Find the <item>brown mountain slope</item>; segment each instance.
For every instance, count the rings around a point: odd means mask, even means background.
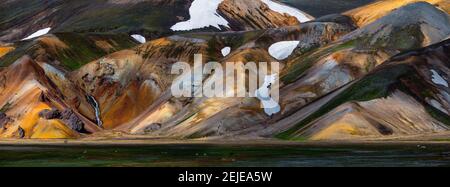
[[[278,125],[277,121],[289,118],[297,111],[309,105],[318,99],[329,94],[351,82],[363,76],[390,57],[403,51],[415,49],[444,40],[450,33],[448,15],[428,3],[416,3],[401,8],[369,25],[346,35],[337,41],[319,48],[314,48],[305,51],[301,50],[291,56],[287,62],[282,79],[281,98],[282,112],[270,119],[261,111],[257,109],[258,101],[233,99],[195,99],[192,105],[188,105],[170,119],[159,125],[160,121],[156,121],[154,116],[149,115],[149,121],[144,121],[134,128],[132,132],[145,131],[145,126],[150,127],[150,134],[156,136],[171,136],[189,138],[196,138],[208,136],[226,136],[234,134],[246,135],[252,134],[259,129],[272,128],[272,125]],[[279,130],[296,124],[280,124]],[[259,55],[251,60],[270,60],[261,58],[265,55]],[[277,133],[277,127],[273,127],[275,130],[265,132]],[[164,110],[155,108],[157,114]],[[435,29],[439,32],[427,32],[431,29]],[[163,127],[158,130],[154,130],[154,126]],[[239,53],[237,51],[232,53],[230,57]],[[293,74],[296,78],[288,77]],[[395,20],[404,20],[399,23]],[[432,38],[430,41],[424,38]],[[409,16],[408,20],[403,18]]]
[[[74,7],[77,11],[87,11],[76,15],[61,14],[62,10],[72,10],[68,6],[61,4],[64,0],[44,2],[28,1],[37,11],[47,13],[49,6],[54,8],[51,34],[34,39],[7,44],[3,43],[5,54],[0,61],[0,137],[42,138],[72,138],[83,137],[88,133],[97,132],[92,137],[102,136],[111,132],[127,133],[170,138],[278,137],[283,139],[304,140],[401,137],[409,135],[432,134],[447,131],[449,100],[448,87],[447,42],[438,43],[450,37],[450,20],[440,1],[407,3],[381,2],[340,15],[329,15],[315,20],[300,24],[294,16],[276,11],[262,0],[252,1],[237,0],[209,1],[218,5],[216,17],[221,17],[229,23],[218,27],[212,25],[174,34],[170,29],[174,24],[182,22],[189,26],[195,26],[187,15],[192,1],[154,0],[131,1],[125,0],[110,0],[80,1],[83,7]],[[193,64],[195,54],[202,54],[204,62],[215,61],[224,66],[226,62],[280,62],[280,99],[281,111],[273,116],[266,115],[258,98],[212,98],[202,97],[174,98],[169,89],[177,75],[171,75],[171,67],[175,62],[183,61]],[[28,23],[25,18],[29,13],[15,17],[0,18],[0,28],[6,24]],[[271,49],[282,42],[296,43],[278,52],[286,53],[287,58],[281,58]],[[138,46],[129,34],[143,34],[149,41]],[[6,38],[24,33],[6,29]],[[138,14],[153,21],[143,23]],[[205,84],[212,80],[211,76],[204,76]],[[43,24],[52,16],[42,16]],[[421,50],[417,50],[436,43],[440,44]],[[150,5],[161,8],[147,10]],[[19,3],[23,0],[14,0],[7,3]],[[173,16],[176,18],[164,20],[165,16]],[[295,47],[292,53],[287,55],[291,47]],[[158,17],[157,21],[145,16]],[[162,35],[172,35],[151,40]],[[176,6],[181,9],[167,10]]]
[[[427,2],[436,6],[448,13],[450,13],[450,8],[448,0],[381,0],[365,6],[348,11],[343,14],[352,18],[359,27],[367,25],[388,14],[394,10],[401,7],[411,3],[420,2]]]
[[[1,80],[0,83],[0,102],[2,117],[4,121],[0,130],[0,136],[9,138],[13,137],[36,138],[75,138],[81,136],[77,131],[82,132],[87,130],[92,132],[98,129],[86,118],[82,117],[78,112],[73,110],[78,105],[82,110],[83,106],[81,100],[72,99],[69,95],[63,96],[64,91],[60,91],[57,86],[48,78],[44,69],[49,68],[47,64],[42,64],[43,68],[28,57],[23,57],[7,68],[0,73]],[[52,109],[56,109],[60,111],[65,111],[59,116],[53,116],[47,117],[41,112]],[[76,95],[78,93],[73,90],[67,90],[70,95]]]
[[[126,125],[118,128],[133,133],[148,133],[155,136],[163,136],[191,138],[196,138],[206,136],[214,136],[226,134],[248,128],[253,125],[260,124],[268,118],[260,107],[258,99],[252,98],[203,98],[187,99],[187,101],[175,99],[170,97],[170,93],[166,93],[162,95],[165,101],[153,104],[149,109],[137,118]],[[246,43],[242,44],[235,49],[227,56],[218,61],[222,63],[229,62],[268,62],[277,61],[267,52],[270,45],[279,41],[292,40],[302,40],[301,45],[309,49],[315,48],[337,39],[340,36],[351,31],[353,27],[347,27],[337,23],[327,22],[311,22],[303,24],[298,27],[289,27],[277,29],[269,29],[258,35],[252,39],[248,39]],[[226,39],[223,41],[230,41]]]
[[[449,130],[450,120],[450,90],[448,86],[450,62],[450,39],[438,44],[420,50],[409,52],[395,56],[372,72],[345,89],[326,104],[303,120],[299,121],[295,127],[279,135],[280,138],[297,139],[328,140],[336,139],[379,138],[396,138],[408,135],[428,135]]]
[[[154,102],[170,85],[175,76],[170,73],[172,64],[176,62],[174,59],[187,62],[193,62],[193,55],[198,53],[203,54],[207,54],[207,44],[205,40],[184,38],[180,37],[173,37],[169,38],[164,38],[152,41],[145,44],[129,50],[120,51],[88,64],[76,71],[71,73],[71,79],[78,84],[88,93],[98,100],[101,110],[101,117],[105,128],[110,129],[130,121],[138,115]]]
[[[287,61],[287,65],[284,69],[285,73],[281,80],[284,85],[281,89],[281,96],[282,112],[270,120],[258,106],[258,101],[253,99],[221,98],[198,98],[194,99],[180,108],[180,103],[165,97],[167,101],[163,103],[158,102],[151,107],[150,113],[145,113],[139,117],[138,121],[134,120],[119,130],[132,124],[131,132],[138,133],[145,131],[154,136],[165,136],[189,138],[197,138],[207,136],[225,136],[242,132],[241,134],[252,133],[252,129],[263,129],[278,121],[289,116],[310,103],[361,77],[393,55],[403,51],[419,48],[444,39],[450,33],[448,16],[428,3],[418,3],[400,8],[374,23],[345,35],[341,39],[339,34],[345,33],[345,24],[351,31],[351,23],[341,20],[345,18],[330,17],[320,20],[300,25],[304,29],[287,35],[290,40],[301,40],[297,50]],[[271,61],[271,57],[267,55],[267,48],[275,42],[287,39],[273,40],[270,36],[274,37],[277,29],[266,31],[262,36],[248,42],[232,52],[228,58],[223,59],[223,61],[234,59],[249,61]],[[321,38],[316,41],[328,41],[339,40],[328,45],[315,43],[315,38]],[[396,39],[406,42],[411,41],[409,45],[395,43]],[[340,24],[332,26],[331,20],[340,20]],[[429,29],[438,28],[438,32],[427,32]],[[326,40],[330,33],[337,38]],[[294,75],[299,78],[290,78],[289,75]],[[405,20],[402,16],[412,16]],[[423,27],[413,27],[422,23]],[[405,22],[396,22],[399,18]],[[170,118],[163,113],[170,113]],[[427,41],[423,38],[433,38]],[[366,42],[372,40],[378,42]],[[337,32],[333,31],[338,27]]]

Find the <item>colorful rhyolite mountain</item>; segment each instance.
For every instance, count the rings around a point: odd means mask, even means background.
[[[275,0],[78,0],[72,1],[9,0],[0,2],[0,88],[0,138],[92,138],[103,137],[114,138],[121,135],[155,138],[251,139],[272,138],[291,140],[377,140],[411,138],[431,139],[436,136],[450,136],[450,21],[448,0],[391,0],[377,1],[346,12],[338,12],[314,19],[301,7],[292,7]],[[266,102],[263,92],[274,78],[268,75],[266,85],[260,85],[257,98],[174,98],[169,88],[176,76],[171,74],[171,65],[179,61],[193,64],[195,54],[203,54],[204,61],[229,62],[280,62],[280,100],[277,107],[272,110],[261,108]]]

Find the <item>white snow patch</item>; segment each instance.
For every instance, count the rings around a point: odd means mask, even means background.
[[[447,114],[448,114],[447,110],[445,110],[443,106],[437,101],[433,99],[431,99],[430,102],[431,105],[437,109]]]
[[[41,36],[47,34],[51,29],[49,26],[48,28],[42,29],[32,34],[27,37],[26,36],[23,40],[22,38],[22,41],[27,40]]]
[[[306,14],[299,10],[295,8],[280,4],[271,0],[260,0],[264,3],[272,10],[278,12],[282,14],[287,14],[296,17],[297,19],[300,23],[309,21],[311,20]]]
[[[446,80],[437,73],[436,71],[432,69],[431,72],[433,73],[432,77],[432,81],[436,84],[442,85],[448,88],[449,86]]]
[[[138,34],[134,34],[130,36],[135,39],[137,41],[143,44],[144,43],[146,43],[146,38],[143,36]]]
[[[221,52],[224,57],[228,55],[229,53],[230,55],[231,49],[230,47],[224,47],[221,51]]]
[[[278,60],[283,60],[290,56],[294,50],[298,45],[301,42],[299,41],[282,41],[273,44],[270,46],[268,51],[270,55]]]
[[[274,75],[266,75],[264,84],[258,89],[255,92],[255,94],[260,101],[262,102],[264,109],[265,113],[270,116],[277,113],[281,110],[280,106],[270,95],[270,88],[269,90],[270,85],[274,84],[276,80],[277,74],[272,74]]]
[[[171,30],[176,31],[183,31],[197,29],[212,26],[220,30],[220,25],[228,27],[228,21],[222,17],[216,12],[220,4],[224,0],[194,0],[191,5],[189,11],[190,15],[190,19],[186,21],[177,23],[171,27]]]

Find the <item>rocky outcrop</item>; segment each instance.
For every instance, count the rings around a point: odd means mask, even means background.
[[[229,23],[229,27],[233,30],[250,30],[272,28],[297,25],[299,24],[299,21],[294,17],[290,15],[284,14],[279,13],[269,9],[268,5],[263,2],[259,0],[251,1],[251,2],[243,0],[226,0],[220,4],[218,9],[218,13],[224,17]]]
[[[84,124],[82,120],[71,110],[70,109],[66,109],[61,113],[61,117],[60,117],[65,123],[67,125],[72,129],[78,132],[83,132],[84,130]]]
[[[146,129],[142,130],[145,132],[143,133],[150,133],[158,130],[161,129],[162,125],[163,124],[158,123],[154,123],[152,124],[151,124],[144,128]]]
[[[5,113],[1,112],[0,113],[0,129],[3,129],[5,126],[10,120],[10,119]]]
[[[51,109],[45,109],[39,112],[39,117],[46,119],[59,119],[61,118],[61,114],[58,109],[53,108]]]
[[[250,128],[254,124],[262,123],[267,117],[262,111],[257,100],[233,98],[199,98],[182,101],[178,99],[169,99],[164,97],[170,92],[161,94],[166,100],[162,103],[156,102],[150,106],[151,110],[143,112],[139,117],[127,124],[117,128],[135,133],[142,133],[151,125],[155,123],[161,124],[161,129],[145,132],[150,135],[161,136],[187,137],[192,138],[206,136],[224,135],[244,129]],[[205,43],[212,44],[208,46],[207,51],[215,51],[214,53],[208,52],[208,54],[217,54],[225,46],[231,46],[231,53],[226,57],[218,62],[245,62],[249,61],[262,62],[270,62],[275,60],[268,52],[268,48],[273,44],[280,41],[292,40],[296,40],[300,41],[299,49],[297,53],[302,53],[323,46],[336,40],[342,36],[352,31],[354,28],[347,25],[332,22],[332,20],[324,20],[320,22],[310,22],[295,26],[272,29],[267,29],[262,32],[257,32],[251,31],[243,33],[232,33],[216,34],[212,37],[207,34],[188,35],[183,37],[190,37],[206,39]],[[236,38],[243,38],[240,40],[246,42],[233,43],[229,41],[236,41]],[[191,53],[191,59],[194,59]],[[251,106],[247,105],[251,102]]]
[[[16,138],[24,138],[25,136],[25,132],[23,128],[19,127],[18,128],[17,134]]]
[[[82,126],[78,123],[80,119],[85,124],[85,130],[88,132],[94,132],[97,130],[90,120],[81,114],[80,112],[87,114],[93,114],[88,109],[84,109],[88,103],[83,104],[82,100],[74,101],[73,99],[79,98],[77,89],[67,82],[53,82],[52,79],[57,80],[56,76],[61,81],[61,77],[57,75],[53,77],[54,73],[58,73],[55,68],[43,63],[44,69],[40,64],[25,56],[17,61],[0,73],[0,76],[5,77],[5,85],[0,91],[0,104],[10,120],[7,129],[0,133],[0,137],[15,137],[20,131],[21,127],[26,138],[73,138],[79,136],[78,132],[71,130],[70,124],[74,130],[81,130]],[[71,124],[72,118],[69,114],[65,119],[63,113],[59,114],[57,110],[61,111],[65,109],[76,110],[76,115],[80,117]],[[54,70],[54,72],[47,72],[50,70]]]
[[[80,119],[74,112],[69,109],[67,109],[62,112],[61,112],[57,109],[53,108],[51,109],[45,109],[40,112],[39,111],[39,116],[42,118],[49,120],[55,119],[59,119],[61,120],[68,126],[73,130],[77,131],[78,132],[83,132],[84,124]]]

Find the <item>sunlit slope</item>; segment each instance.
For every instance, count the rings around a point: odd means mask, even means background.
[[[74,70],[91,61],[108,54],[123,49],[132,47],[137,45],[137,42],[127,35],[120,34],[116,35],[108,34],[86,34],[64,33],[58,33],[44,36],[31,40],[23,41],[12,44],[12,47],[16,49],[4,55],[0,59],[0,66],[8,66],[26,54],[37,61],[46,62],[63,67],[68,70]]]
[[[450,8],[448,0],[380,0],[371,4],[345,12],[344,15],[350,16],[355,22],[359,27],[367,25],[388,14],[394,10],[408,4],[419,2],[427,2],[436,6],[448,13],[450,13]]]
[[[450,124],[449,95],[450,91],[448,86],[449,68],[449,40],[420,50],[403,53],[392,58],[376,69],[353,84],[305,119],[300,121],[295,127],[279,135],[280,138],[295,139],[307,139],[320,140],[389,137],[399,137],[407,135],[428,134],[447,131]]]
[[[83,116],[80,111],[88,115],[92,112],[86,107],[87,103],[83,100],[83,96],[78,95],[78,92],[72,88],[72,90],[62,90],[47,76],[52,72],[47,72],[49,67],[40,67],[48,64],[39,64],[25,55],[0,73],[0,100],[2,124],[0,130],[1,137],[12,138],[76,138],[80,136],[80,132],[94,131],[98,130],[89,119]],[[44,114],[45,110],[53,110],[61,111],[60,116],[52,115],[48,116]]]

